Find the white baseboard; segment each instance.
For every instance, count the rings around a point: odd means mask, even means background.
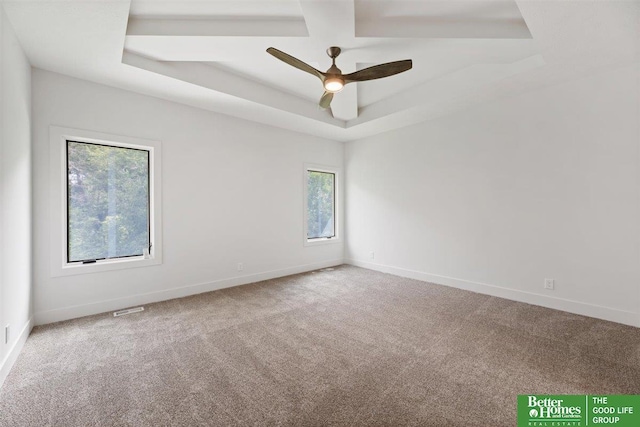
[[[24,326],[15,342],[0,365],[0,387],[1,387],[18,357],[33,327],[33,317],[28,320],[28,321]]]
[[[565,299],[558,298],[476,282],[391,266],[346,258],[344,263],[356,266],[399,276],[462,289],[493,296],[564,311],[572,313],[606,320],[633,326],[640,327],[640,322],[637,313]]]
[[[129,307],[184,297],[197,294],[276,278],[344,264],[342,259],[333,260],[296,266],[288,268],[229,278],[214,281],[158,291],[150,293],[134,295],[122,298],[108,300],[84,305],[72,306],[53,310],[38,312],[34,315],[36,325],[47,324],[117,310]]]

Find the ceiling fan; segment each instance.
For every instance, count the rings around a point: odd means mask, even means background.
[[[322,81],[325,91],[320,100],[319,104],[321,108],[325,109],[329,107],[335,93],[341,91],[346,84],[354,82],[359,82],[377,79],[387,77],[412,69],[412,60],[404,60],[386,63],[370,67],[348,74],[342,74],[341,70],[336,66],[335,61],[341,52],[341,48],[333,46],[327,49],[327,54],[332,60],[332,66],[325,72],[320,71],[300,60],[277,49],[272,47],[268,48],[267,52],[278,59],[290,65],[317,77]]]

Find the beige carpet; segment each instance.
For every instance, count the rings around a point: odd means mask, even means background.
[[[146,306],[145,312],[117,318],[104,314],[36,328],[0,393],[0,426],[225,426],[240,425],[357,426],[515,426],[517,394],[553,394],[640,394],[640,329],[630,327],[347,266],[331,270],[298,275]]]

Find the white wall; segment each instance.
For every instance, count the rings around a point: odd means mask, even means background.
[[[43,323],[175,297],[341,263],[343,259],[343,242],[315,247],[303,246],[303,170],[305,162],[342,168],[344,144],[278,129],[36,69],[33,73],[34,191],[34,274],[36,323]],[[50,273],[49,235],[50,231],[49,200],[49,125],[59,126],[162,141],[163,161],[163,265],[65,277],[52,277]],[[244,271],[237,272],[237,262],[244,263]]]
[[[17,40],[12,27],[5,15],[4,10],[0,3],[0,323],[0,385],[2,384],[30,331],[31,305],[31,175],[31,72],[30,65]],[[5,343],[5,325],[10,325],[10,341]]]
[[[574,81],[457,113],[437,120],[347,144],[345,151],[347,214],[347,258],[357,265],[611,320],[639,325],[638,307],[640,302],[639,113],[638,68],[629,67]],[[543,290],[544,278],[556,278],[556,290]]]

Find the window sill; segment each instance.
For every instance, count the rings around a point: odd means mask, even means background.
[[[90,264],[75,263],[71,264],[65,264],[55,269],[51,272],[53,277],[68,276],[73,275],[97,273],[102,272],[125,269],[158,265],[162,263],[161,259],[158,257],[145,258],[142,256],[123,259],[100,260]]]
[[[304,242],[304,246],[313,246],[331,244],[340,243],[341,241],[338,237],[335,237],[331,238],[327,238],[305,239]]]

